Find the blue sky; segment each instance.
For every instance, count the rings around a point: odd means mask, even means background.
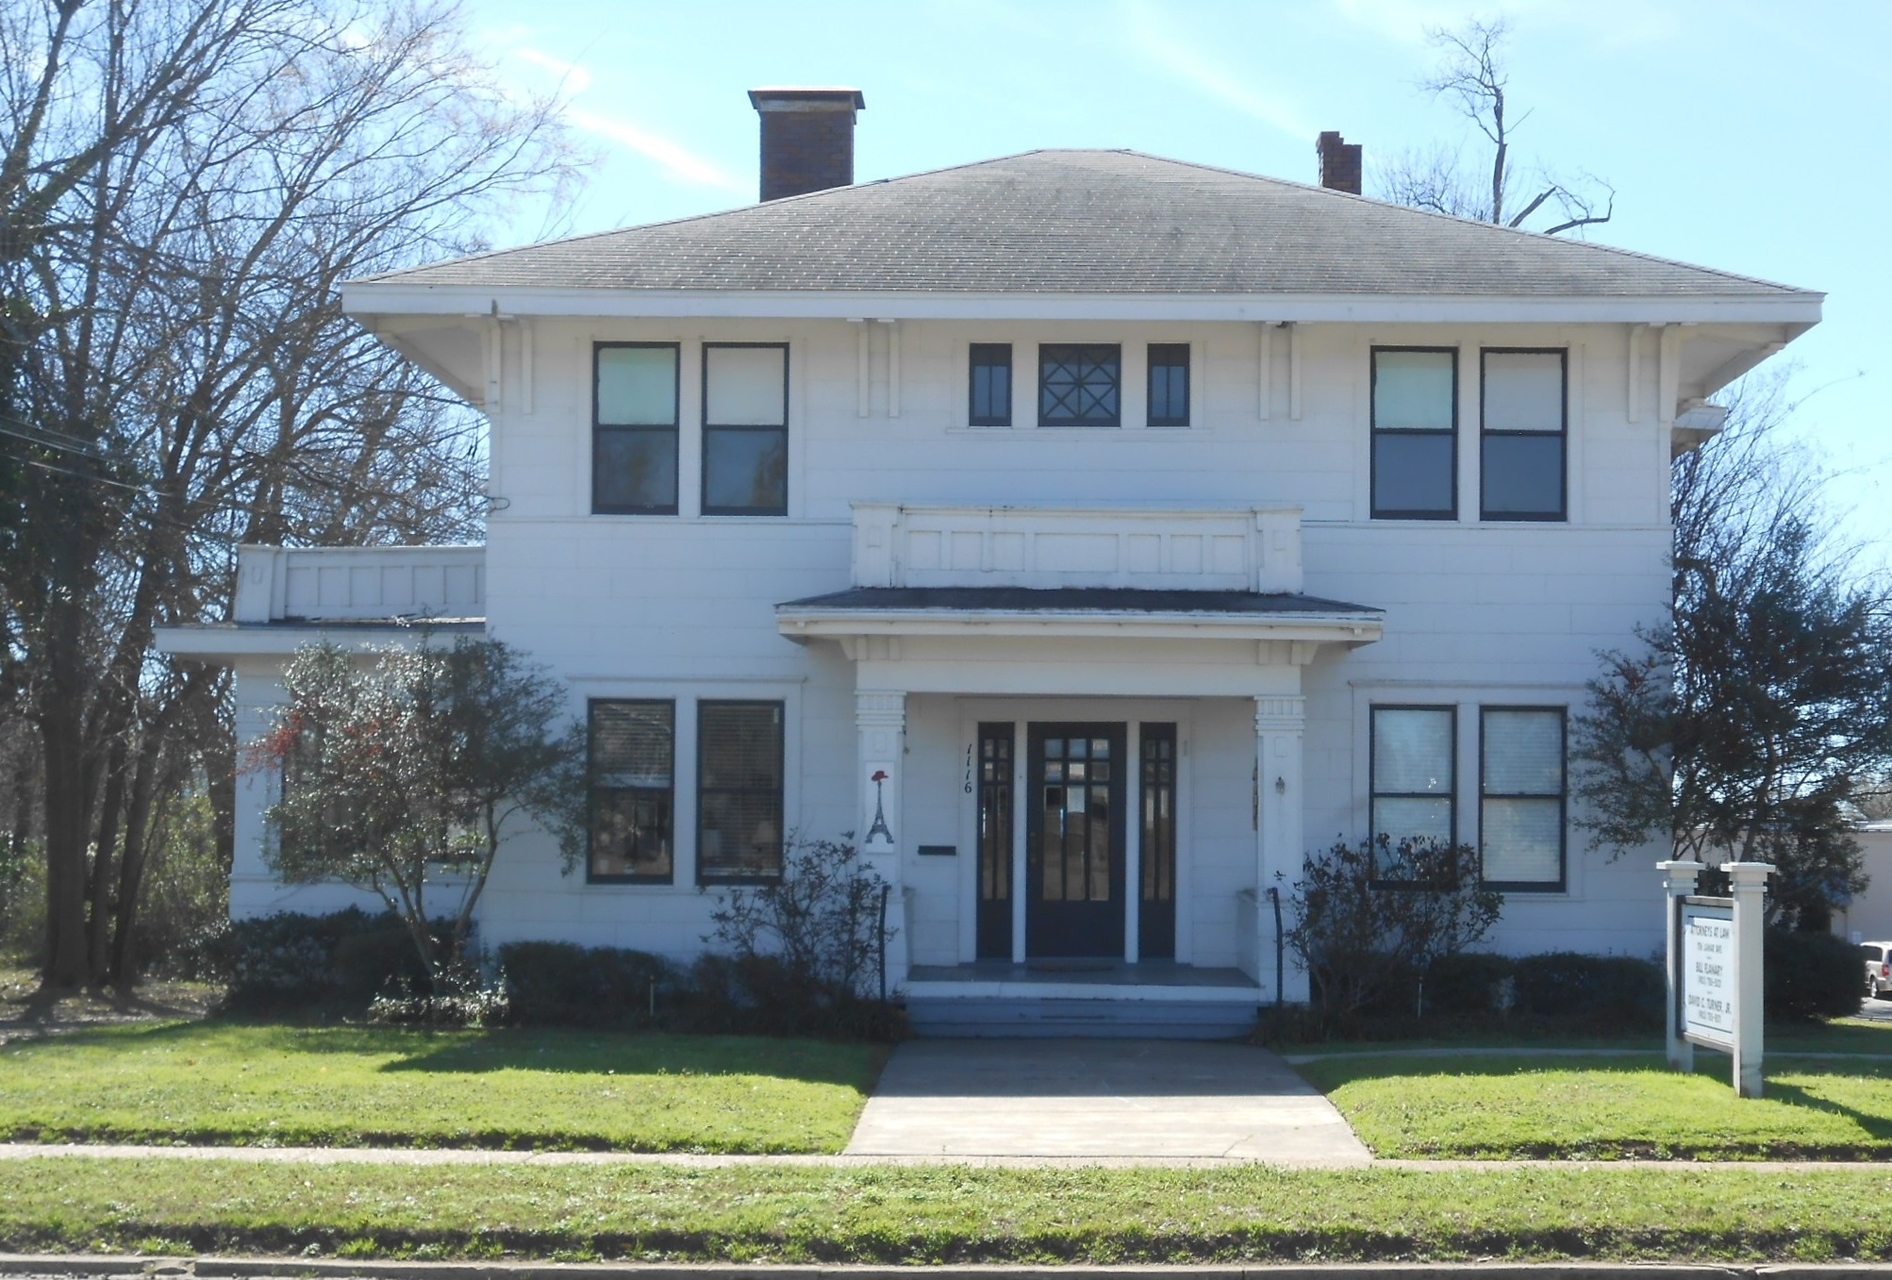
[[[1048,146],[1123,147],[1303,181],[1315,181],[1314,134],[1332,128],[1365,145],[1370,187],[1375,157],[1466,137],[1462,120],[1416,87],[1438,60],[1424,30],[1503,14],[1514,28],[1508,51],[1513,109],[1531,111],[1515,138],[1518,153],[1567,175],[1597,173],[1617,190],[1616,217],[1591,239],[1828,292],[1825,322],[1786,352],[1801,364],[1795,433],[1838,473],[1830,494],[1874,567],[1892,562],[1892,414],[1884,403],[1892,325],[1892,260],[1882,228],[1892,213],[1892,2],[1768,4],[1753,0],[1517,0],[1500,8],[1415,0],[1249,0],[882,0],[878,3],[597,0],[471,0],[469,25],[507,77],[523,87],[566,89],[570,124],[601,159],[567,221],[577,233],[732,207],[754,200],[757,124],[743,91],[757,84],[849,84],[866,94],[857,134],[857,178],[885,177]],[[543,230],[536,216],[501,238],[525,243]]]

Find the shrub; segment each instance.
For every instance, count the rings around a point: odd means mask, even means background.
[[[390,913],[374,915],[353,907],[321,916],[286,912],[226,923],[203,947],[208,972],[227,981],[225,1008],[248,1012],[286,1011],[329,1006],[363,1008],[378,994],[405,984],[424,984],[428,978],[403,923]]]
[[[1768,927],[1764,935],[1764,1002],[1769,1019],[1806,1020],[1857,1014],[1863,994],[1863,969],[1857,948],[1830,934]]]
[[[1515,975],[1518,1013],[1542,1018],[1576,1018],[1633,1029],[1661,1027],[1666,987],[1661,963],[1632,957],[1556,952],[1525,957],[1516,962]]]
[[[1424,976],[1424,1013],[1435,1016],[1456,1017],[1509,1013],[1516,1003],[1516,970],[1519,962],[1508,956],[1479,952],[1461,952],[1436,958]]]
[[[414,1026],[438,1028],[480,1028],[503,1026],[511,1020],[511,1004],[504,980],[491,988],[473,984],[463,991],[416,993],[404,986],[399,992],[378,995],[368,1006],[368,1021],[379,1025]]]
[[[524,941],[502,944],[498,949],[499,965],[510,999],[513,1020],[519,1024],[589,1027],[647,1027],[655,1024],[654,1008],[667,1012],[680,979],[674,967],[662,958],[638,951],[604,947],[590,948],[562,942]]]
[[[1370,844],[1355,846],[1339,841],[1322,855],[1308,855],[1292,892],[1292,923],[1285,938],[1310,977],[1315,1000],[1328,1015],[1345,1019],[1387,998],[1442,957],[1461,951],[1482,939],[1499,917],[1503,897],[1480,884],[1478,854],[1469,847],[1422,840],[1391,842],[1383,835]]]
[[[776,1035],[815,1035],[885,1041],[901,1039],[905,1029],[904,1015],[898,1008],[877,998],[811,986],[798,971],[780,956],[757,954],[731,956],[711,953],[698,957],[689,970],[669,1024],[695,1032]]]

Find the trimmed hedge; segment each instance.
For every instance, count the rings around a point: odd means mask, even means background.
[[[231,922],[203,946],[211,970],[229,983],[223,1006],[233,1011],[278,1013],[315,1009],[363,1010],[380,993],[403,987],[425,990],[430,982],[405,926],[391,912],[374,915],[353,907],[322,916],[286,912]]]
[[[525,941],[502,944],[498,949],[499,964],[510,998],[514,1023],[598,1028],[650,1027],[658,1022],[658,1011],[667,1015],[679,983],[676,967],[661,957],[633,950],[603,947],[587,948],[564,942]]]
[[[1864,991],[1864,968],[1858,949],[1841,938],[1825,933],[1768,928],[1764,936],[1765,992],[1766,1017],[1775,1020],[1810,1020],[1858,1014]]]

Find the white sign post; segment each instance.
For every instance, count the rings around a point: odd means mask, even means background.
[[[1732,897],[1704,897],[1693,894],[1702,865],[1694,862],[1661,862],[1668,902],[1668,967],[1667,1054],[1671,1068],[1692,1071],[1694,1045],[1716,1049],[1731,1055],[1733,1084],[1739,1097],[1762,1097],[1763,1015],[1763,895],[1767,878],[1775,869],[1771,864],[1739,862],[1721,864],[1732,881]]]

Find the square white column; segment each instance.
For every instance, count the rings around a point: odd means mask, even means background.
[[[900,831],[906,696],[904,691],[856,690],[856,714],[860,787],[855,834],[857,847],[865,862],[890,886],[887,923],[895,931],[887,946],[887,989],[891,993],[903,987],[907,978],[908,931],[903,880]]]
[[[1278,994],[1275,987],[1277,933],[1268,889],[1277,888],[1283,898],[1284,921],[1292,885],[1299,877],[1303,860],[1303,779],[1305,700],[1302,696],[1267,695],[1255,697],[1257,878],[1256,909],[1257,970],[1266,1000],[1306,1001],[1309,997],[1308,979],[1284,950],[1281,990]]]

